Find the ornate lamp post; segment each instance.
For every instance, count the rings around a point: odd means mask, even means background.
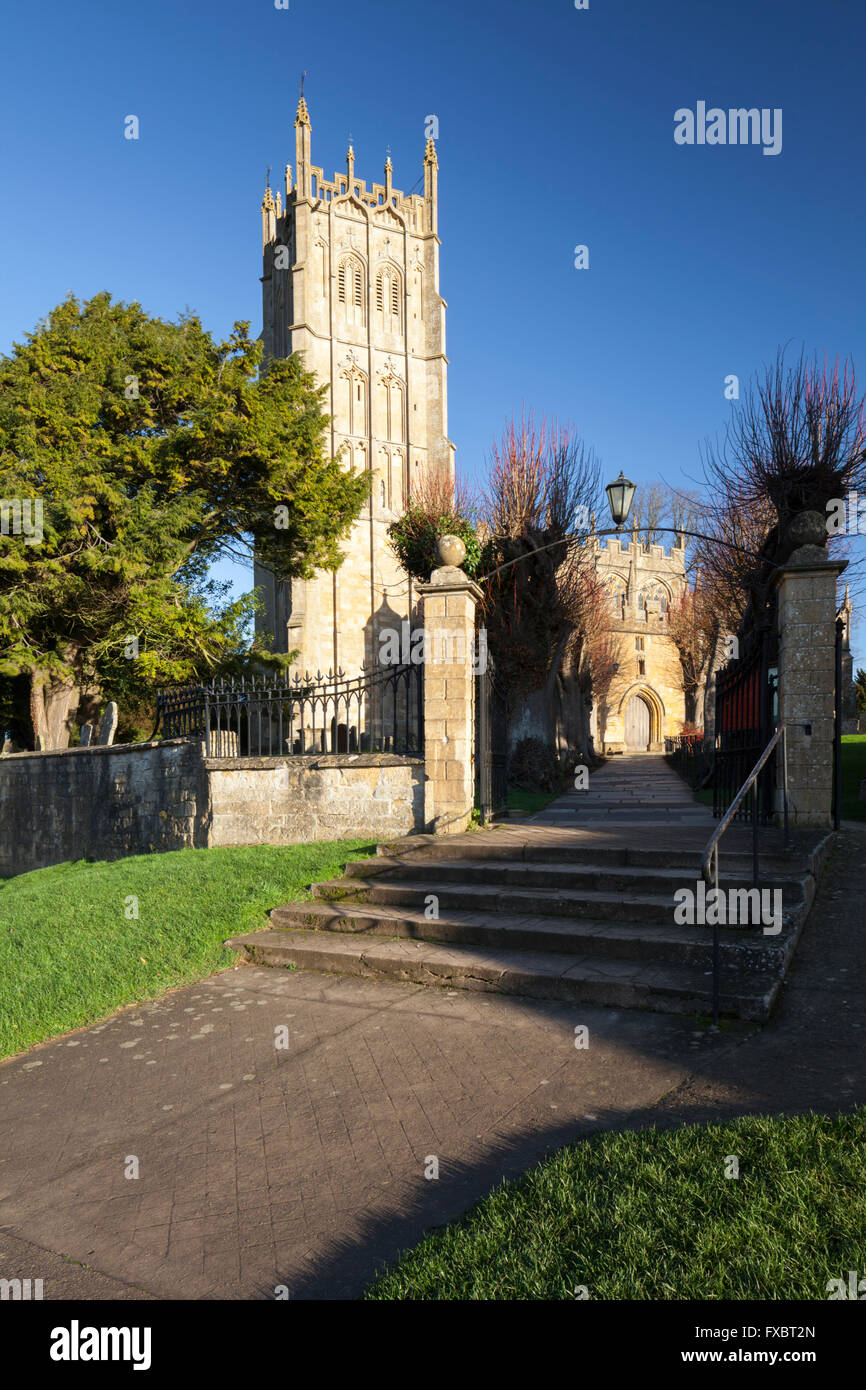
[[[627,519],[631,507],[635,489],[635,485],[625,478],[621,470],[619,477],[614,481],[608,484],[605,489],[608,499],[611,515],[618,532]]]

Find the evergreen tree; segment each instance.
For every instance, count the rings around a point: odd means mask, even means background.
[[[0,499],[4,500],[0,541],[0,679],[27,678],[30,717],[38,747],[66,746],[72,687],[95,686],[112,695],[219,670],[243,653],[253,596],[213,609],[205,574],[210,561],[231,546],[254,544],[261,559],[280,578],[303,577],[341,562],[340,541],[360,512],[369,484],[328,455],[321,389],[296,356],[261,367],[262,345],[250,339],[247,323],[236,323],[228,341],[216,343],[193,314],[168,323],[102,293],[81,304],[70,296],[0,363]]]

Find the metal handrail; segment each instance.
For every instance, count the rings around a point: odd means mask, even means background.
[[[752,790],[753,832],[753,887],[759,887],[758,829],[757,779],[777,744],[781,739],[783,754],[783,793],[784,845],[786,849],[791,847],[789,829],[786,725],[784,721],[775,732],[751,772],[728,808],[723,818],[709,840],[701,862],[701,872],[704,882],[716,888],[716,904],[718,900],[718,844],[750,789]],[[719,1009],[719,928],[718,909],[714,915],[713,930],[713,1024],[718,1027]]]

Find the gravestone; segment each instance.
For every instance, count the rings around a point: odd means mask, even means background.
[[[93,733],[93,724],[86,723],[81,726],[80,737],[80,742],[79,746],[84,747],[91,745]]]
[[[0,748],[0,756],[10,755],[13,751],[13,743],[11,737],[7,731],[4,735],[2,743],[2,748]]]
[[[101,718],[98,733],[97,744],[101,746],[109,746],[113,743],[118,721],[118,704],[112,701],[107,704]]]

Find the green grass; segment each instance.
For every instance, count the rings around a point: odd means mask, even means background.
[[[237,962],[237,955],[222,944],[229,936],[267,926],[268,909],[307,896],[310,883],[339,875],[343,864],[373,852],[372,842],[358,839],[339,842],[190,850],[127,858],[112,862],[75,862],[31,872],[0,883],[0,1057],[22,1051],[35,1043],[102,1018],[123,1005],[156,998],[171,987],[199,979]],[[138,920],[125,917],[130,897],[138,898]]]
[[[531,815],[541,810],[560,795],[561,791],[551,793],[527,790],[515,787],[508,787],[508,811],[523,815]]]
[[[722,1125],[605,1134],[564,1149],[515,1182],[503,1184],[458,1222],[434,1232],[377,1280],[364,1296],[371,1299],[478,1300],[574,1299],[577,1286],[585,1286],[590,1300],[827,1299],[827,1280],[846,1277],[851,1268],[866,1272],[866,1107],[855,1114],[837,1117],[746,1118]],[[739,1157],[739,1178],[725,1178],[727,1155]]]
[[[866,734],[842,735],[842,748],[841,752],[842,776],[841,814],[843,819],[858,820],[866,820],[866,802],[859,800],[859,788],[861,780],[866,779]]]
[[[866,735],[842,735],[842,786],[841,809],[843,819],[866,821],[866,803],[859,799],[860,782],[866,778]],[[706,805],[713,806],[713,788],[694,791],[694,799]]]

